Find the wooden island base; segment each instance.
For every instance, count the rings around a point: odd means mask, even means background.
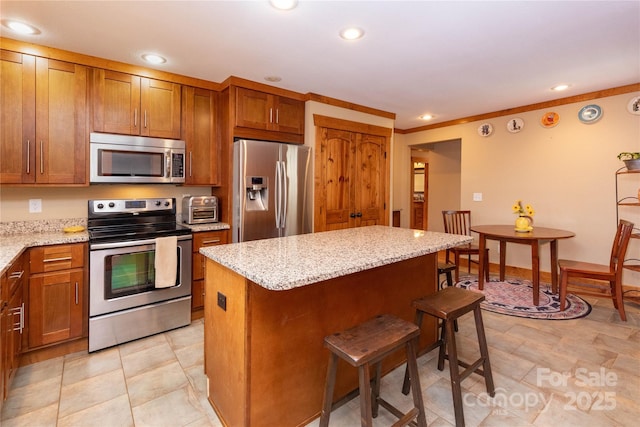
[[[382,313],[389,313],[410,321],[414,320],[415,312],[410,303],[417,298],[435,292],[437,285],[436,253],[426,255],[284,291],[268,290],[210,259],[206,263],[205,336],[205,373],[208,379],[208,398],[223,424],[230,426],[302,426],[320,415],[329,352],[323,345],[323,337],[357,324]],[[358,388],[357,370],[340,361],[337,373],[334,402]],[[421,332],[420,349],[435,341],[437,324],[431,319],[425,319]],[[399,351],[383,362],[383,374],[404,363],[404,351]]]

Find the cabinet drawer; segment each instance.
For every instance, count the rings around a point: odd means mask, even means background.
[[[86,244],[82,243],[77,244],[59,245],[37,247],[30,249],[30,270],[31,274],[49,272],[83,267],[85,263]]]
[[[26,267],[25,256],[21,255],[9,268],[6,273],[6,284],[5,293],[2,298],[7,302],[15,292],[16,290],[26,277]]]
[[[193,248],[194,252],[198,252],[201,247],[211,246],[216,245],[224,244],[228,243],[228,230],[223,230],[219,231],[203,232],[193,233]]]

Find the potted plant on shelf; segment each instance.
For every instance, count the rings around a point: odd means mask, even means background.
[[[617,158],[625,163],[626,168],[629,170],[640,170],[640,152],[622,152],[618,154]]]

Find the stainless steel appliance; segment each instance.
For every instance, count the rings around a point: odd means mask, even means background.
[[[176,223],[176,200],[172,198],[162,199],[93,200],[88,201],[88,223],[90,258],[89,348],[90,352],[190,324],[191,313],[192,234],[189,228]],[[176,236],[177,242],[175,247],[177,264],[174,286],[156,288],[156,270],[154,264],[156,253],[156,238]]]
[[[218,200],[216,196],[184,196],[182,202],[182,217],[184,223],[191,224],[197,224],[218,222]]]
[[[185,182],[185,141],[178,140],[97,133],[90,133],[90,183],[168,183],[173,184]]]
[[[233,215],[233,242],[238,242],[308,233],[311,229],[311,211],[307,198],[307,188],[309,176],[310,147],[254,140],[238,140],[234,142]]]

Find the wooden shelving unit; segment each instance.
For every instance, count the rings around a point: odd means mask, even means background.
[[[621,213],[621,207],[633,207],[640,208],[640,188],[636,195],[630,195],[620,188],[623,184],[620,181],[630,176],[637,181],[638,186],[640,187],[640,170],[628,170],[625,166],[616,171],[615,177],[616,193],[616,224],[621,219],[625,219]],[[640,259],[636,258],[626,258],[624,267],[630,270],[640,272]],[[640,225],[636,220],[633,233],[629,245],[640,246]],[[629,249],[626,254],[638,254],[638,249]],[[622,187],[626,188],[627,186]]]

